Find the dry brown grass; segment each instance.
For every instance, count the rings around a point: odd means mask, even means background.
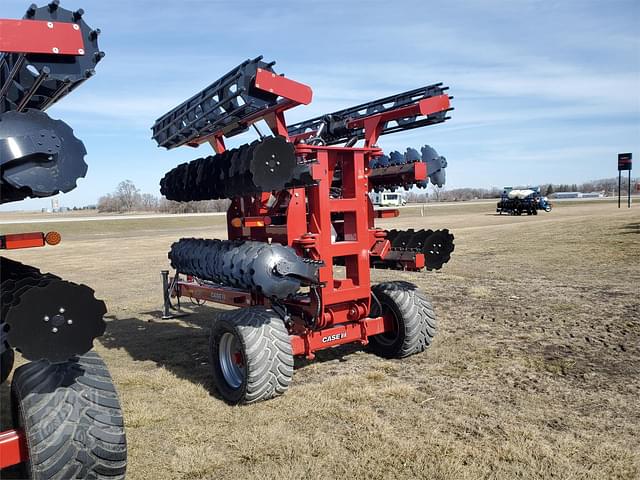
[[[424,219],[416,209],[386,223],[389,227],[448,227],[456,234],[456,250],[451,262],[440,272],[411,273],[374,270],[373,281],[400,279],[415,282],[431,296],[440,320],[440,332],[429,352],[401,361],[385,361],[351,346],[323,353],[315,363],[299,362],[291,389],[283,398],[247,407],[231,407],[218,399],[210,381],[207,354],[207,329],[217,309],[209,307],[193,308],[194,314],[179,320],[159,321],[159,270],[167,266],[166,253],[171,242],[181,236],[224,236],[221,219],[208,218],[55,224],[67,237],[60,247],[14,253],[10,256],[93,286],[110,307],[108,334],[95,346],[109,364],[125,410],[129,448],[129,478],[235,479],[240,478],[428,478],[432,479],[523,478],[612,478],[631,479],[640,478],[640,216],[638,208],[619,210],[609,203],[560,204],[551,214],[518,218],[494,216],[489,205],[428,208]],[[6,385],[2,397],[6,424]]]

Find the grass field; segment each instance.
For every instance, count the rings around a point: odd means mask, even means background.
[[[159,318],[161,303],[160,270],[168,267],[166,253],[172,241],[182,236],[225,237],[223,216],[20,225],[7,225],[3,232],[56,229],[63,234],[63,244],[39,250],[11,252],[11,257],[93,287],[110,308],[107,333],[95,346],[111,368],[125,412],[129,450],[128,479],[346,478],[388,479],[393,478],[466,479],[491,478],[640,479],[640,209],[618,209],[610,202],[558,203],[553,212],[532,217],[496,216],[488,204],[427,207],[423,218],[420,209],[404,209],[401,216],[381,223],[390,228],[449,228],[457,238],[452,261],[439,272],[412,273],[380,270],[372,271],[373,282],[398,279],[414,282],[432,298],[441,327],[430,350],[402,361],[382,360],[355,346],[323,352],[315,363],[298,362],[292,386],[284,397],[246,407],[230,407],[218,398],[210,379],[207,352],[208,328],[218,310],[209,306],[191,308],[193,315],[165,322]],[[3,427],[8,426],[8,388],[2,387]]]

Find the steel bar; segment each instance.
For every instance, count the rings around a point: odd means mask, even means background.
[[[448,87],[443,87],[441,82],[355,106],[298,123],[288,127],[289,136],[303,138],[304,136],[313,137],[318,136],[317,132],[321,131],[321,136],[328,146],[346,142],[353,138],[362,139],[365,135],[365,129],[363,124],[356,122],[375,115],[385,114],[416,104],[423,100],[444,95]],[[448,119],[445,113],[453,108],[447,108],[446,110],[421,117],[414,113],[392,120],[384,119],[380,128],[380,135],[403,130],[407,130],[443,122]]]
[[[69,90],[72,85],[72,83],[69,79],[65,79],[61,84],[59,88],[54,93],[46,102],[42,104],[41,109],[44,111],[56,102],[63,96],[67,94]]]
[[[40,72],[38,76],[31,87],[23,97],[17,107],[15,111],[22,112],[28,103],[35,94],[39,88],[49,75],[51,71],[48,67],[43,67]]]
[[[24,65],[26,58],[24,54],[20,54],[16,60],[3,85],[0,91],[0,102],[3,100],[17,74],[22,68]]]
[[[629,169],[628,174],[628,208],[632,207],[631,206],[631,169]]]
[[[170,319],[174,317],[171,313],[171,305],[169,287],[169,279],[168,281],[169,271],[167,270],[162,270],[161,273],[163,289],[163,310],[162,319]]]

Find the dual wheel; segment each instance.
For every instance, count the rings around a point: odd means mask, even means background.
[[[281,395],[288,389],[293,375],[294,361],[288,330],[280,316],[273,310],[258,306],[227,311],[217,317],[212,326],[210,340],[210,360],[215,385],[220,396],[230,404],[252,403]],[[394,331],[370,337],[369,344],[371,352],[386,358],[403,358],[423,351],[431,344],[436,332],[436,318],[430,303],[422,292],[414,285],[407,282],[389,282],[374,286],[372,290],[372,316],[384,316],[394,324]]]

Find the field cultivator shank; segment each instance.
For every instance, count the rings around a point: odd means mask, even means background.
[[[14,429],[0,433],[0,469],[17,465],[23,476],[35,479],[100,478],[124,478],[126,463],[126,442],[118,398],[105,365],[98,355],[92,352],[93,340],[104,333],[106,307],[90,287],[64,280],[52,273],[44,273],[35,268],[0,256],[0,384],[8,379],[13,369],[15,350],[30,362],[16,369],[11,382]],[[77,179],[86,175],[85,147],[66,123],[50,118],[44,111],[95,74],[94,68],[104,55],[97,47],[98,30],[93,30],[83,21],[83,10],[71,11],[61,8],[58,0],[54,0],[44,7],[30,6],[23,20],[0,20],[0,74],[0,203],[19,201],[29,197],[47,197],[74,189]],[[57,232],[0,235],[0,249],[9,250],[57,245],[62,239]]]
[[[314,351],[358,341],[384,356],[401,357],[424,350],[435,334],[435,319],[429,302],[413,285],[398,281],[371,287],[370,266],[407,270],[440,269],[453,251],[453,237],[447,230],[387,231],[374,226],[375,219],[399,215],[399,210],[374,210],[368,192],[390,188],[444,184],[446,160],[428,146],[386,156],[376,144],[380,135],[445,122],[452,107],[441,83],[389,97],[287,127],[283,112],[312,100],[311,88],[275,73],[273,64],[258,58],[244,62],[198,94],[158,119],[152,130],[158,145],[169,149],[182,145],[211,144],[217,154],[181,165],[167,173],[161,181],[161,191],[168,199],[183,201],[231,198],[227,216],[228,240],[182,239],[172,245],[169,257],[176,272],[172,279],[164,271],[165,317],[171,316],[171,297],[186,297],[198,301],[212,301],[244,308],[226,313],[213,323],[211,338],[212,369],[218,390],[230,403],[247,403],[284,393],[292,376],[293,355],[314,358]],[[223,140],[246,130],[259,120],[265,120],[273,135],[227,151]]]

